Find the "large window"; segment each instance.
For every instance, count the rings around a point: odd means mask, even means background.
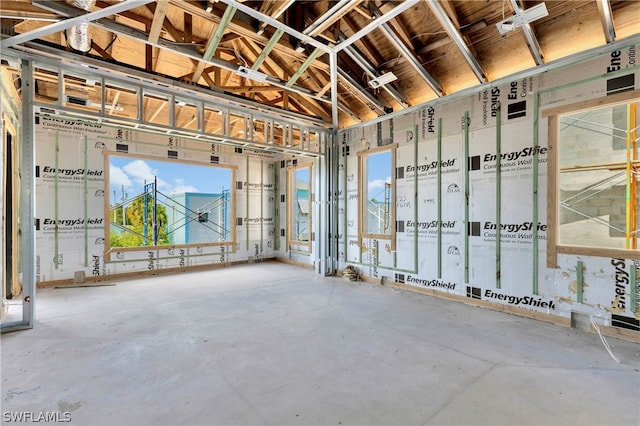
[[[638,147],[638,99],[631,99],[603,106],[607,99],[594,102],[597,107],[590,108],[582,103],[579,110],[567,109],[550,118],[550,143],[554,157],[554,173],[550,173],[550,189],[555,195],[555,202],[550,208],[554,215],[550,219],[555,225],[552,244],[556,244],[558,252],[637,257],[638,251],[640,194],[637,186],[640,170],[640,159]]]
[[[392,239],[395,234],[395,198],[394,191],[395,151],[395,145],[359,152],[360,185],[359,211],[360,225],[360,237],[366,237],[382,239]]]
[[[232,185],[235,170],[231,168],[192,163],[161,161],[151,158],[109,155],[108,202],[109,225],[107,230],[110,249],[122,249],[154,246],[213,245],[234,242],[234,197]]]
[[[307,252],[311,250],[312,230],[312,204],[311,179],[312,169],[311,164],[303,164],[290,167],[288,170],[288,183],[289,187],[288,204],[288,241],[290,249],[295,249]]]

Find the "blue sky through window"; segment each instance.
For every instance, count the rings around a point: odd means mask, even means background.
[[[384,201],[384,195],[385,183],[391,183],[391,171],[392,173],[391,155],[391,151],[384,151],[378,153],[367,155],[368,194],[367,199],[375,199],[379,201]]]
[[[144,183],[152,183],[157,176],[158,190],[168,196],[185,192],[218,194],[225,190],[229,190],[231,185],[231,169],[220,167],[179,163],[172,161],[160,161],[111,155],[109,159],[109,196],[112,201],[122,202],[122,192],[124,188],[126,200],[144,192]]]

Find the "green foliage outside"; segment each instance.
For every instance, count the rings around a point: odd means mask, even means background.
[[[144,226],[144,196],[141,196],[125,206],[124,222],[121,206],[111,210],[111,226],[110,241],[111,247],[133,247],[144,246],[143,242]],[[157,205],[157,210],[156,214],[158,222],[158,245],[166,245],[170,244],[166,229],[167,220],[166,209],[164,205]],[[152,197],[148,193],[148,246],[153,245],[153,240],[151,227],[152,219]]]

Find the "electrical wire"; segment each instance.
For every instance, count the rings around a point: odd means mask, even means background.
[[[614,355],[608,343],[605,339],[601,332],[599,327],[596,323],[592,315],[590,315],[590,317],[591,323],[597,332],[605,348],[613,360],[617,363],[621,363],[621,360]]]

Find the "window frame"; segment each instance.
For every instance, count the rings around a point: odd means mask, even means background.
[[[559,191],[559,124],[560,116],[598,108],[611,107],[640,101],[640,90],[631,90],[625,92],[589,100],[543,110],[541,116],[548,119],[548,160],[547,203],[547,268],[557,268],[557,253],[565,254],[640,260],[640,250],[559,244],[558,240],[559,234],[559,216],[560,212],[558,195]]]
[[[362,246],[362,240],[366,238],[384,240],[389,240],[391,245],[391,250],[395,250],[396,232],[396,205],[395,201],[396,191],[396,163],[397,143],[393,143],[387,145],[361,150],[357,152],[358,160],[358,190],[360,195],[358,198],[358,237],[359,245]],[[389,221],[391,226],[391,230],[389,234],[379,234],[366,232],[368,227],[368,216],[363,213],[368,210],[366,204],[368,201],[368,179],[365,175],[365,163],[368,156],[378,154],[385,151],[389,151],[391,155],[391,187]]]
[[[104,169],[105,173],[104,184],[105,197],[104,202],[104,253],[105,261],[111,261],[111,254],[117,252],[133,252],[166,249],[197,247],[228,246],[236,247],[236,188],[235,184],[238,166],[233,165],[213,164],[182,159],[169,161],[165,158],[151,155],[132,153],[125,154],[117,151],[103,150]],[[111,230],[110,217],[110,204],[111,198],[109,194],[110,182],[110,158],[113,156],[134,159],[145,159],[150,161],[185,164],[207,167],[222,168],[231,170],[230,183],[230,201],[231,209],[229,214],[230,218],[230,241],[204,243],[178,244],[155,245],[128,247],[111,247],[110,242],[110,234]]]
[[[287,203],[286,207],[287,211],[287,247],[290,252],[293,246],[304,248],[306,253],[311,253],[311,248],[313,240],[313,202],[314,198],[313,185],[313,162],[308,161],[287,167]],[[294,184],[295,174],[296,170],[308,168],[309,178],[308,223],[309,241],[303,241],[297,240],[293,237],[294,233],[293,230],[295,226],[295,220],[293,212],[294,202],[296,199],[293,192],[296,188]]]

